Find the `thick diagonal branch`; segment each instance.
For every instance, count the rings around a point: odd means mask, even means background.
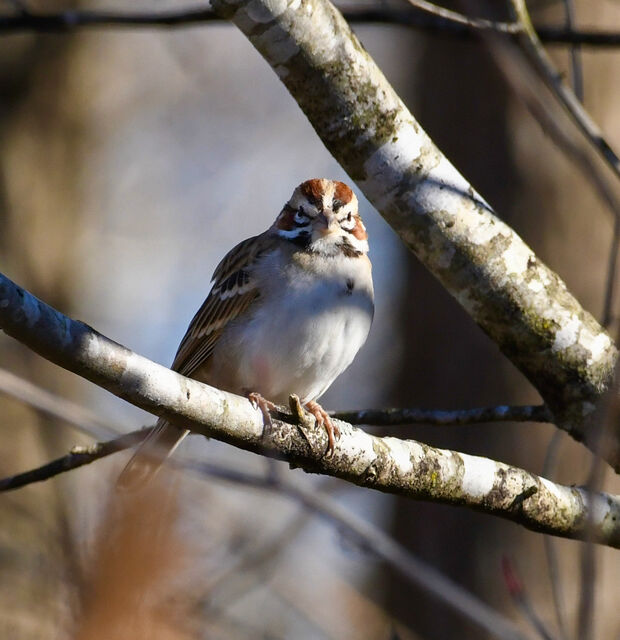
[[[0,328],[51,361],[92,381],[131,403],[173,423],[253,452],[278,457],[309,471],[338,477],[363,486],[416,498],[466,506],[512,520],[534,530],[571,538],[582,538],[591,534],[601,543],[620,547],[620,498],[602,493],[590,494],[583,489],[558,485],[520,469],[484,458],[435,448],[410,440],[373,436],[344,422],[339,423],[341,435],[331,456],[325,456],[327,437],[324,430],[274,419],[272,427],[264,433],[262,415],[246,399],[208,386],[180,375],[137,354],[105,337],[83,323],[72,320],[39,300],[0,273]]]
[[[618,351],[607,333],[567,290],[562,280],[539,260],[521,238],[495,215],[492,209],[441,153],[413,117],[352,32],[340,12],[327,0],[305,0],[301,2],[254,0],[212,0],[214,9],[237,25],[269,63],[301,107],[325,145],[408,246],[412,250],[541,393],[559,425],[592,448],[597,445],[587,422],[611,378]],[[615,468],[620,468],[620,427],[611,450],[603,454]]]

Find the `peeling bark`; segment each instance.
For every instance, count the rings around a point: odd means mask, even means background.
[[[539,391],[553,413],[556,424],[593,450],[597,446],[596,430],[591,428],[595,406],[610,383],[618,353],[609,335],[575,299],[558,276],[543,264],[521,238],[497,217],[492,209],[441,153],[401,101],[340,14],[328,0],[212,0],[215,11],[234,22],[269,63],[301,107],[322,141],[402,239]],[[615,469],[620,470],[620,426],[609,449],[602,454]]]

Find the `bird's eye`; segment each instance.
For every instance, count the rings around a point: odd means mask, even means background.
[[[309,216],[304,212],[303,207],[300,207],[295,214],[294,219],[295,223],[299,224],[303,224],[309,220]]]
[[[355,227],[355,221],[352,212],[348,212],[344,217],[339,220],[341,227],[347,232],[351,233]]]

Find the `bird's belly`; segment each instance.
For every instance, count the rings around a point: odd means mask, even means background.
[[[286,403],[290,393],[296,393],[304,403],[318,398],[348,366],[366,339],[371,325],[373,311],[371,295],[363,291],[355,291],[349,294],[341,287],[327,295],[324,290],[315,300],[307,291],[303,297],[290,296],[286,306],[278,304],[277,313],[268,302],[258,307],[252,318],[249,329],[236,331],[233,327],[221,343],[222,351],[218,350],[216,366],[220,365],[226,369],[229,390],[239,393],[256,390],[268,399],[278,403]]]

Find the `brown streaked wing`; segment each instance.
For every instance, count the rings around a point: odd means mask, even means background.
[[[260,255],[272,248],[273,244],[272,237],[266,232],[261,235],[249,238],[236,245],[222,260],[216,268],[213,275],[213,286],[207,298],[191,322],[178,350],[171,369],[189,377],[194,371],[205,363],[212,354],[214,348],[226,325],[245,311],[259,296],[250,268]],[[228,296],[222,299],[224,293]]]

